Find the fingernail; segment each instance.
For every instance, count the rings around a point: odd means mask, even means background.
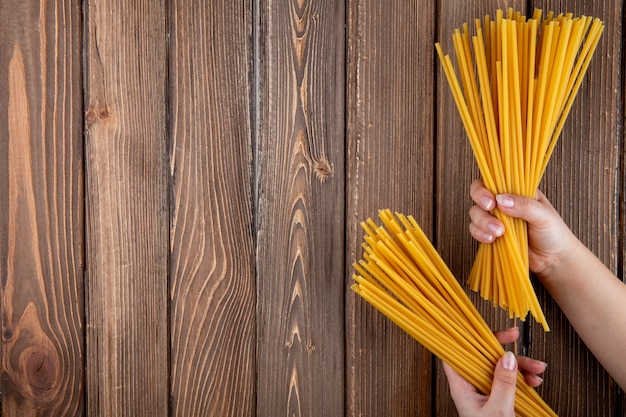
[[[514,201],[512,197],[508,195],[503,195],[501,194],[496,196],[496,198],[498,205],[504,208],[510,208],[514,207]]]
[[[504,233],[504,229],[501,225],[495,224],[490,224],[486,227],[489,231],[491,233],[495,236],[500,236]]]
[[[491,197],[487,196],[483,196],[481,199],[481,203],[486,210],[490,210],[493,209],[494,205],[494,201]]]
[[[508,351],[507,351],[503,357],[502,364],[502,366],[506,369],[511,371],[516,370],[517,364],[517,362],[515,356],[512,352]]]

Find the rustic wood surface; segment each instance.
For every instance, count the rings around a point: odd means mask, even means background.
[[[81,48],[80,34],[81,20],[80,2],[44,3],[20,0],[0,2],[0,196],[0,301],[2,313],[2,405],[0,414],[8,416],[61,416],[81,414],[84,406],[82,392],[84,386],[83,283],[83,174]]]
[[[451,32],[462,23],[509,6],[528,11],[535,7],[597,16],[605,22],[605,32],[541,186],[571,228],[605,264],[623,279],[626,241],[622,33],[622,1],[415,1],[333,0],[157,1],[88,0],[84,1],[0,1],[0,303],[2,312],[1,415],[178,416],[457,416],[440,361],[351,291],[353,262],[361,257],[361,222],[384,208],[414,215],[461,283],[469,273],[477,246],[468,233],[469,185],[479,173],[433,47],[436,40],[453,56]],[[474,293],[470,296],[493,330],[517,324],[523,333],[515,348],[550,363],[540,394],[561,416],[626,416],[624,394],[591,355],[540,283],[534,281],[552,331],[547,334],[533,321],[515,323]]]
[[[162,415],[168,408],[169,399],[168,286],[169,197],[167,174],[167,60],[167,8],[164,1],[121,1],[93,0],[86,3],[85,75],[86,87],[85,107],[86,243],[86,381],[87,415],[150,416]]]
[[[434,231],[433,202],[435,144],[433,107],[435,98],[433,72],[434,58],[435,2],[398,1],[391,6],[380,1],[360,0],[349,3],[348,15],[347,162],[346,261],[348,282],[346,286],[346,356],[346,416],[399,416],[432,415],[432,356],[389,321],[349,290],[354,272],[350,265],[361,257],[362,232],[359,223],[369,217],[378,221],[377,210],[385,208],[413,215],[432,240]]]
[[[175,1],[170,4],[170,112],[171,128],[169,173],[171,177],[170,282],[171,416],[249,416],[255,414],[256,352],[255,324],[256,314],[254,232],[252,204],[252,147],[250,117],[250,102],[253,94],[249,80],[252,52],[252,15],[250,2],[233,3],[228,1],[197,2]]]
[[[303,416],[332,415],[343,411],[344,363],[344,262],[344,89],[344,11],[342,3],[331,0],[298,1],[281,0],[260,2],[257,38],[259,87],[257,108],[258,128],[255,136],[257,177],[257,218],[258,356],[257,415],[278,416]]]

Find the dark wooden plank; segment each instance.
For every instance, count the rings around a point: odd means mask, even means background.
[[[477,245],[468,232],[469,217],[468,212],[473,203],[469,195],[469,187],[473,179],[480,177],[470,145],[440,63],[437,58],[437,169],[437,248],[459,281],[464,285],[470,298],[492,330],[497,330],[514,326],[523,328],[524,324],[519,321],[510,320],[505,312],[482,299],[480,295],[472,291],[465,285],[474,261]],[[466,21],[469,25],[472,34],[475,27],[474,19],[489,15],[493,18],[497,9],[509,6],[525,13],[525,2],[513,2],[507,6],[497,1],[482,1],[458,2],[451,0],[439,1],[438,16],[439,20],[437,38],[446,54],[450,55],[452,61],[457,62],[451,37],[452,33]],[[441,365],[441,361],[437,361],[437,378],[436,415],[456,415],[456,409],[449,395],[448,383]]]
[[[347,192],[347,237],[346,358],[346,410],[348,416],[431,416],[432,355],[396,326],[349,290],[354,272],[351,264],[362,256],[362,234],[359,223],[369,217],[376,219],[378,210],[386,208],[413,215],[429,236],[433,239],[434,131],[434,110],[433,50],[435,26],[435,1],[397,1],[391,5],[385,2],[365,0],[348,1],[348,62],[347,115],[348,119]]]
[[[167,7],[165,1],[126,1],[91,0],[86,3],[86,145],[87,240],[86,245],[87,274],[87,410],[89,415],[123,415],[144,416],[167,415],[169,400],[168,331],[167,298],[169,220],[168,203],[166,107],[167,71]]]
[[[257,148],[258,196],[258,344],[258,416],[293,416],[342,415],[344,408],[344,258],[344,72],[344,4],[330,0],[283,0],[274,2],[258,1],[259,87]]]
[[[57,416],[84,414],[83,387],[83,224],[83,166],[81,66],[81,1],[49,2],[8,0],[0,2],[0,138],[0,260],[0,293],[2,313],[2,376],[0,386],[2,401],[0,414],[8,416]]]
[[[252,49],[252,2],[204,1],[173,1],[170,6],[170,103],[171,125],[170,167],[172,191],[171,224],[170,310],[171,330],[171,408],[173,416],[255,416],[256,351],[255,332],[256,303],[252,180],[252,152],[250,102],[253,89],[249,80]]]
[[[619,244],[619,189],[621,180],[619,171],[620,155],[623,150],[623,121],[619,116],[624,113],[620,99],[622,40],[613,34],[622,32],[622,1],[587,2],[580,1],[543,1],[534,3],[536,7],[557,12],[571,12],[575,15],[583,14],[600,18],[605,23],[605,30],[584,82],[579,92],[556,150],[551,160],[541,187],[573,231],[612,271],[617,272]],[[539,301],[546,307],[546,312],[552,331],[546,334],[535,325],[531,328],[532,336],[530,351],[532,355],[541,357],[550,364],[541,394],[561,415],[616,416],[616,386],[577,336],[560,310],[542,288]]]

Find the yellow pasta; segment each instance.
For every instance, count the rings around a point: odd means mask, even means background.
[[[504,354],[504,350],[413,217],[397,213],[393,215],[390,210],[381,210],[379,215],[384,225],[378,226],[371,219],[361,224],[365,232],[364,258],[354,265],[355,271],[353,290],[434,354],[447,363],[483,393],[490,393],[496,363]],[[515,406],[516,414],[521,417],[557,416],[554,412],[525,381],[523,375],[518,372]]]
[[[541,22],[541,10],[535,10],[531,19],[527,19],[510,8],[505,16],[503,10],[497,10],[494,22],[487,16],[475,22],[476,30],[470,43],[468,25],[464,23],[462,33],[458,28],[452,35],[461,82],[459,82],[450,57],[444,54],[440,45],[435,45],[486,187],[495,194],[510,193],[534,197],[603,30],[603,24],[599,19],[586,16],[574,18],[571,13],[555,16],[552,12]],[[504,215],[496,209],[492,213],[504,223],[506,231],[503,237],[488,245],[480,244],[468,282],[471,289],[480,292],[481,296],[508,310],[510,316],[525,319],[529,311],[547,332],[549,327],[530,281],[528,262],[528,236],[525,222]]]

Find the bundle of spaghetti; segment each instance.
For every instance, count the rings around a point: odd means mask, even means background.
[[[352,289],[369,303],[395,323],[435,355],[447,363],[474,386],[485,394],[490,393],[496,362],[505,354],[504,350],[454,276],[439,255],[413,217],[397,213],[393,215],[390,210],[381,210],[379,216],[384,225],[377,225],[371,218],[361,224],[365,232],[363,259],[354,264],[356,272]],[[535,390],[526,383],[522,375],[518,372],[515,406],[517,416],[557,416]]]
[[[573,18],[571,14],[554,16],[552,12],[542,21],[542,11],[536,9],[532,17],[528,19],[509,8],[506,19],[502,10],[497,10],[494,22],[489,16],[475,21],[476,35],[470,36],[467,22],[452,34],[460,77],[459,81],[449,56],[444,54],[440,45],[435,45],[486,188],[494,194],[510,193],[534,197],[604,28],[601,20],[585,16]],[[471,289],[480,292],[481,296],[508,310],[510,317],[519,317],[524,320],[529,311],[547,332],[549,328],[531,283],[529,271],[527,225],[523,220],[511,218],[495,209],[492,214],[503,222],[506,232],[492,244],[480,244],[468,282]]]

